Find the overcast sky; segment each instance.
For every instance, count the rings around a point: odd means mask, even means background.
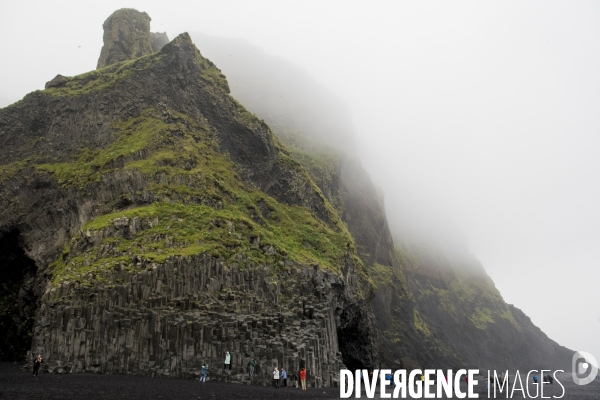
[[[572,349],[590,352],[600,359],[600,76],[600,2],[382,2],[261,1],[168,1],[36,2],[0,0],[0,107],[17,100],[29,92],[40,88],[57,74],[74,75],[95,69],[102,44],[102,23],[116,8],[131,7],[148,12],[152,19],[152,31],[166,31],[171,39],[183,31],[195,31],[210,35],[244,39],[271,54],[285,58],[305,70],[346,102],[352,113],[363,164],[384,193],[389,220],[394,227],[409,222],[396,208],[410,209],[413,222],[435,221],[435,225],[448,225],[467,238],[470,251],[479,258],[507,301],[524,310],[551,338]]]

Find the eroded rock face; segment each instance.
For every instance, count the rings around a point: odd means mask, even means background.
[[[126,262],[96,276],[83,277],[86,284],[70,281],[48,287],[42,298],[42,305],[37,317],[32,354],[43,353],[46,359],[44,369],[51,373],[72,372],[128,373],[152,376],[198,377],[204,363],[209,365],[211,379],[270,384],[273,368],[285,366],[291,374],[304,366],[310,371],[308,383],[311,387],[325,387],[337,384],[343,363],[338,341],[338,331],[345,335],[346,322],[340,312],[351,302],[349,288],[339,276],[318,269],[290,263],[285,273],[273,276],[274,266],[255,265],[249,268],[242,268],[236,263],[228,264],[205,253],[196,256],[171,258],[164,263],[155,263],[139,259],[133,268]],[[113,225],[97,231],[88,231],[70,246],[73,255],[91,251],[109,252],[114,249],[100,248],[103,239],[135,235],[157,223],[158,219],[116,218]],[[250,379],[247,366],[252,356],[257,362],[254,379]],[[222,370],[226,351],[232,354],[230,372]],[[239,263],[245,260],[246,254],[238,254]]]
[[[134,9],[121,9],[114,12],[103,24],[104,34],[103,38],[104,44],[98,61],[97,68],[99,69],[118,62],[133,59],[159,51],[168,41],[166,33],[154,33],[150,32],[150,23],[151,19],[147,13],[138,11]]]
[[[263,373],[255,381],[271,379],[266,373],[275,362],[291,370],[306,362],[314,386],[334,385],[341,363],[374,368],[377,362],[370,302],[373,294],[355,259],[350,238],[341,244],[346,254],[327,272],[316,263],[293,261],[280,252],[279,263],[250,261],[248,252],[235,252],[235,258],[216,251],[199,250],[191,255],[149,261],[143,250],[162,238],[140,240],[140,251],[127,247],[127,256],[107,244],[148,230],[150,222],[140,219],[114,218],[112,227],[87,231],[81,227],[107,214],[161,203],[189,206],[198,205],[220,211],[227,206],[240,210],[234,189],[248,196],[261,190],[268,202],[249,199],[242,212],[257,224],[269,217],[274,225],[280,216],[267,205],[276,202],[311,214],[311,224],[342,232],[338,217],[305,172],[274,140],[269,128],[229,96],[227,80],[213,64],[202,57],[187,34],[182,34],[156,54],[68,79],[68,84],[29,94],[21,102],[0,111],[0,157],[3,173],[0,182],[0,234],[19,230],[20,246],[37,267],[33,292],[40,305],[35,321],[33,352],[41,352],[52,372],[77,371],[117,372],[154,375],[195,376],[203,362],[208,362],[215,375],[227,349],[233,354],[233,372],[222,379],[241,380],[247,357],[255,356]],[[61,275],[57,265],[66,260],[74,268],[100,267],[101,272]],[[229,232],[220,237],[224,251],[232,251],[243,242],[248,247],[248,237],[229,236]],[[274,256],[277,246],[253,238],[251,252]],[[128,150],[120,155],[107,150],[120,140]],[[160,126],[146,144],[137,137]],[[118,255],[124,263],[108,264],[102,260]],[[195,149],[187,161],[180,158],[191,148]],[[221,167],[232,162],[235,174]],[[95,258],[84,261],[81,257],[92,252]],[[88,156],[99,162],[92,166],[86,161]],[[166,151],[179,156],[158,157]],[[171,212],[159,217],[169,222]],[[209,223],[194,229],[211,229]]]
[[[153,51],[156,52],[160,51],[164,45],[166,45],[169,41],[167,34],[164,32],[158,33],[160,32],[152,32],[150,33],[151,37],[151,42]]]
[[[50,81],[45,84],[45,88],[58,87],[64,86],[68,81],[68,78],[65,77],[59,74],[57,76]]]
[[[518,309],[506,304],[483,269],[472,265],[474,260],[457,255],[466,252],[466,246],[459,240],[440,249],[414,243],[394,242],[387,223],[383,201],[358,158],[345,156],[342,151],[353,153],[352,127],[346,123],[349,119],[338,99],[332,97],[305,74],[286,62],[266,54],[242,41],[192,34],[196,41],[202,44],[204,52],[224,70],[233,88],[232,94],[260,117],[267,121],[298,162],[302,164],[346,224],[357,245],[357,252],[367,267],[377,287],[373,308],[381,342],[379,357],[382,366],[403,366],[408,369],[425,367],[446,368],[477,365],[483,368],[520,368],[539,365],[567,367],[572,353],[553,342]],[[351,337],[344,337],[340,342],[357,343]],[[406,236],[400,225],[395,232]],[[346,366],[353,368],[350,360]]]

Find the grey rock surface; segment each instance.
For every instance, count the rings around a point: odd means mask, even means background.
[[[65,77],[59,74],[54,78],[50,81],[49,81],[45,84],[45,88],[58,87],[60,87],[64,85],[68,82],[68,78]]]
[[[209,362],[214,378],[247,382],[244,370],[249,356],[257,357],[261,371],[253,383],[266,383],[274,363],[293,371],[305,362],[313,386],[334,386],[340,366],[348,360],[369,367],[377,365],[374,327],[369,303],[372,294],[350,251],[339,267],[339,276],[316,265],[289,263],[283,265],[255,264],[244,268],[206,253],[169,258],[164,262],[151,262],[139,254],[127,253],[122,263],[95,274],[54,280],[53,263],[63,258],[76,262],[79,255],[90,253],[115,256],[116,249],[102,243],[102,238],[134,237],[152,224],[152,220],[116,218],[108,229],[81,231],[86,222],[111,212],[162,202],[203,205],[220,211],[225,200],[203,195],[185,197],[154,190],[155,185],[185,187],[200,193],[205,181],[197,176],[162,172],[148,173],[123,168],[127,163],[149,159],[152,149],[144,148],[110,159],[96,169],[97,179],[78,181],[60,181],[60,175],[44,167],[70,165],[86,151],[99,153],[109,148],[115,139],[115,124],[151,112],[151,119],[165,124],[174,150],[179,146],[183,132],[174,128],[184,124],[178,114],[191,119],[205,134],[215,138],[215,148],[238,166],[240,184],[262,191],[281,203],[305,208],[317,220],[334,227],[337,217],[305,171],[297,163],[291,162],[266,125],[228,95],[228,83],[213,64],[202,57],[187,34],[182,34],[153,55],[70,78],[66,84],[29,94],[23,100],[0,111],[0,157],[3,176],[0,182],[0,234],[18,231],[18,246],[36,266],[35,277],[26,276],[39,305],[35,320],[31,353],[43,352],[48,372],[59,373],[88,371],[164,376],[196,376],[202,363]],[[219,371],[227,349],[233,354],[234,365],[230,375]],[[275,248],[255,240],[265,254],[274,254]],[[265,203],[260,212],[268,216],[269,210]]]
[[[138,11],[134,9],[128,9],[124,8],[116,11],[107,18],[103,25],[104,33],[103,38],[104,42],[98,62],[97,67],[99,69],[122,61],[135,59],[159,51],[168,41],[166,33],[154,33],[150,32],[150,23],[151,19],[147,13]]]

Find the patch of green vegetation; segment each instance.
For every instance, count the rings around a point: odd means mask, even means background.
[[[496,322],[493,317],[493,313],[492,310],[486,307],[477,307],[471,315],[469,319],[473,324],[476,328],[484,330],[487,329],[488,324],[492,324]]]
[[[92,71],[72,77],[68,77],[68,82],[62,86],[45,89],[43,92],[57,97],[76,96],[110,88],[127,79],[139,71],[146,71],[154,65],[158,64],[162,58],[168,56],[162,51],[148,55],[132,60],[128,60],[113,64],[97,70]],[[229,93],[229,88],[225,77],[221,72],[213,63],[201,56],[200,52],[196,49],[196,56],[193,60],[198,67],[200,78],[210,83],[209,87],[214,86]]]
[[[303,167],[325,196],[333,206],[339,216],[343,214],[344,210],[344,206],[339,186],[339,172],[342,155],[339,151],[327,146],[314,143],[309,140],[300,132],[291,128],[280,125],[272,126],[276,136],[291,150],[289,155]]]
[[[376,263],[368,268],[371,276],[373,280],[378,287],[381,285],[390,284],[392,283],[393,272],[392,268]]]
[[[111,248],[110,253],[99,255],[96,247],[83,254],[71,255],[67,250],[53,266],[54,281],[80,277],[90,272],[95,273],[122,263],[127,264],[136,256],[159,262],[173,256],[189,256],[206,253],[240,264],[275,264],[286,259],[307,264],[318,264],[337,273],[348,250],[354,249],[355,245],[344,224],[338,219],[329,224],[314,217],[308,208],[282,204],[254,188],[246,187],[237,174],[235,165],[224,155],[218,151],[218,144],[213,133],[182,115],[172,113],[171,118],[177,122],[164,123],[153,110],[146,110],[140,117],[113,124],[115,140],[107,149],[93,151],[85,150],[71,163],[37,165],[38,169],[55,174],[61,185],[85,188],[90,182],[99,181],[105,173],[118,169],[137,171],[149,177],[148,187],[161,201],[145,206],[115,212],[95,218],[84,226],[83,230],[97,231],[113,225],[117,217],[158,219],[160,222],[128,239],[109,237],[103,239],[102,246]],[[236,256],[242,252],[247,256],[242,263]],[[365,269],[360,260],[355,260],[360,268]],[[262,215],[265,208],[269,210],[268,215]],[[266,250],[270,245],[274,251]]]
[[[248,197],[239,203],[227,204],[220,210],[201,205],[188,205],[158,202],[145,207],[135,208],[98,217],[84,226],[84,230],[99,230],[113,225],[116,218],[145,218],[153,220],[158,217],[159,223],[139,231],[131,238],[104,238],[101,246],[111,247],[110,253],[99,255],[97,247],[77,257],[62,257],[53,267],[54,280],[73,279],[91,272],[96,273],[122,263],[129,264],[134,256],[161,263],[171,256],[190,256],[207,253],[231,263],[235,262],[244,266],[250,263],[275,265],[281,260],[291,260],[307,264],[317,264],[338,273],[349,238],[341,232],[335,231],[322,222],[313,218],[306,208],[283,205],[259,193],[248,193]],[[272,219],[265,220],[263,224],[256,223],[250,218],[245,201],[265,201],[272,210]],[[242,252],[246,255],[241,262],[235,257]],[[260,237],[260,245],[255,244]],[[309,248],[304,243],[310,243]]]
[[[508,320],[514,327],[520,331],[522,329],[521,327],[514,318],[514,317],[508,308],[507,309],[501,312],[496,312],[496,316],[497,315],[501,318]]]
[[[424,320],[421,317],[417,309],[415,307],[413,310],[413,322],[416,329],[420,332],[427,337],[431,336],[431,332],[428,327]]]
[[[471,323],[478,329],[484,330],[489,329],[491,324],[496,324],[507,321],[517,329],[521,329],[508,308],[492,281],[475,258],[466,254],[460,255],[448,255],[424,245],[415,244],[405,245],[398,246],[398,254],[405,269],[409,272],[411,292],[418,304],[435,305],[437,312],[453,318],[459,324]],[[425,315],[426,318],[436,319],[436,315]]]
[[[10,179],[21,171],[28,166],[31,161],[29,158],[22,160],[3,165],[0,165],[0,181],[4,181]]]
[[[467,303],[471,302],[475,299],[478,294],[478,292],[474,285],[468,283],[468,282],[461,279],[455,279],[450,282],[450,287],[454,298],[458,301]]]
[[[130,159],[138,152],[145,149],[150,150],[159,146],[168,144],[172,131],[181,130],[182,124],[169,125],[153,114],[157,114],[153,108],[143,111],[142,116],[122,122],[117,122],[112,124],[114,140],[106,149],[99,149],[91,150],[86,148],[82,150],[77,160],[65,163],[40,164],[35,166],[38,170],[50,172],[54,174],[61,185],[83,187],[93,181],[99,181],[104,173],[117,168],[116,162],[119,158]]]
[[[96,91],[104,90],[115,85],[129,76],[134,69],[146,64],[147,59],[144,57],[134,60],[129,60],[114,64],[101,69],[95,70],[72,77],[68,77],[68,81],[64,86],[48,88],[42,92],[58,97],[71,96],[76,96]]]

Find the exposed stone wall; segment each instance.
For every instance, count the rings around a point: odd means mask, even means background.
[[[44,368],[53,373],[90,371],[105,373],[126,373],[155,376],[198,377],[203,363],[209,363],[210,377],[225,380],[249,382],[247,365],[251,356],[257,360],[256,376],[251,383],[270,384],[274,366],[285,367],[291,374],[303,365],[309,370],[308,383],[312,387],[330,386],[337,383],[342,356],[339,350],[337,329],[341,327],[340,314],[345,305],[338,293],[346,289],[341,278],[318,268],[289,263],[274,274],[275,266],[256,266],[243,270],[236,264],[226,265],[217,258],[205,254],[194,257],[171,258],[162,264],[137,259],[131,264],[124,263],[93,277],[83,277],[87,285],[72,281],[48,285],[37,315],[32,353],[42,353],[46,360]],[[71,249],[76,252],[100,242],[103,236],[125,234],[131,230],[142,229],[153,221],[123,218],[114,221],[114,225],[101,231],[87,232]],[[231,373],[225,375],[223,368],[226,350],[232,354]],[[240,261],[246,256],[239,254]]]
[[[151,18],[147,13],[125,8],[116,11],[107,18],[103,25],[104,33],[103,38],[104,44],[96,67],[99,69],[118,62],[135,59],[158,51],[169,41],[166,33],[156,33],[150,32],[150,24]]]

